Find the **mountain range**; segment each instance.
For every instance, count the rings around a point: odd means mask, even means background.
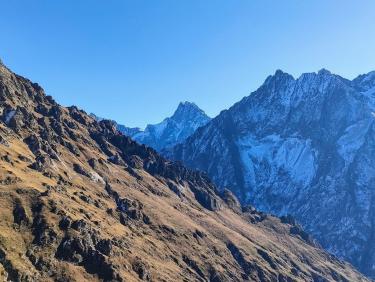
[[[62,107],[37,84],[12,72],[0,63],[0,279],[6,281],[210,281],[369,281],[350,265],[325,252],[291,217],[278,218],[258,211],[250,206],[241,206],[236,197],[228,190],[218,191],[217,187],[202,173],[185,167],[181,164],[169,161],[147,146],[137,143],[118,131],[114,122],[106,120],[98,121],[75,106]]]
[[[375,71],[350,80],[346,79],[324,69],[316,73],[304,73],[298,79],[279,70],[273,75],[268,77],[261,87],[201,127],[184,142],[164,151],[164,155],[172,159],[181,161],[189,167],[206,172],[222,192],[227,187],[237,196],[243,205],[251,204],[262,211],[280,216],[292,215],[325,249],[339,257],[348,260],[369,276],[375,277]]]

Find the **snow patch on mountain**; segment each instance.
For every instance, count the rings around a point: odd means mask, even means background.
[[[5,119],[5,123],[8,124],[9,124],[10,121],[14,116],[16,112],[15,110],[10,110],[12,111],[8,111],[10,112],[6,114]]]
[[[361,147],[365,141],[366,135],[373,121],[370,119],[365,119],[361,120],[354,124],[349,126],[345,131],[343,135],[339,138],[337,142],[338,148],[337,148],[339,153],[345,161],[347,167],[352,162],[357,152]]]

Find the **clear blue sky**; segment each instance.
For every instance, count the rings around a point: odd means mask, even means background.
[[[375,69],[375,1],[287,0],[283,1],[189,0],[119,0],[97,1],[91,0],[35,1],[0,0],[0,56],[5,63],[16,72],[41,84],[47,92],[64,105],[74,104],[87,111],[111,118],[130,126],[143,126],[147,123],[156,123],[172,113],[180,101],[194,101],[212,117],[255,89],[278,68],[297,76],[304,72],[317,71],[323,67],[349,78]]]

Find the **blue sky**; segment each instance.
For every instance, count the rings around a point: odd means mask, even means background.
[[[280,69],[297,76],[304,72],[316,71],[324,67],[347,78],[375,69],[375,1],[318,0],[312,1],[293,0],[277,1],[168,0],[98,1],[93,0],[35,1],[0,0],[0,57],[12,70],[41,84],[47,92],[64,105],[74,104],[87,111],[116,120],[130,126],[139,126],[160,121],[174,111],[180,101],[194,101],[212,117],[258,88],[268,75]]]

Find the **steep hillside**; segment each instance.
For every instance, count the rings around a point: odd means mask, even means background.
[[[161,157],[153,150],[137,143],[119,133],[112,122],[106,121],[99,122],[75,107],[63,108],[50,97],[45,95],[41,86],[11,72],[0,64],[0,218],[0,280],[19,281],[239,281],[368,281],[348,264],[339,261],[326,253],[290,218],[279,219],[256,211],[250,207],[242,209],[234,196],[227,190],[219,197],[213,184],[202,174],[185,168],[179,164],[170,162]]]
[[[184,143],[175,147],[167,154],[174,159],[181,160],[190,167],[205,171],[220,188],[228,186],[244,204],[251,204],[263,211],[279,215],[292,214],[329,251],[350,261],[365,273],[375,277],[375,105],[375,72],[360,76],[351,82],[324,69],[316,73],[307,73],[296,79],[289,74],[278,71],[267,79],[259,89],[214,119],[204,127],[200,129]]]

